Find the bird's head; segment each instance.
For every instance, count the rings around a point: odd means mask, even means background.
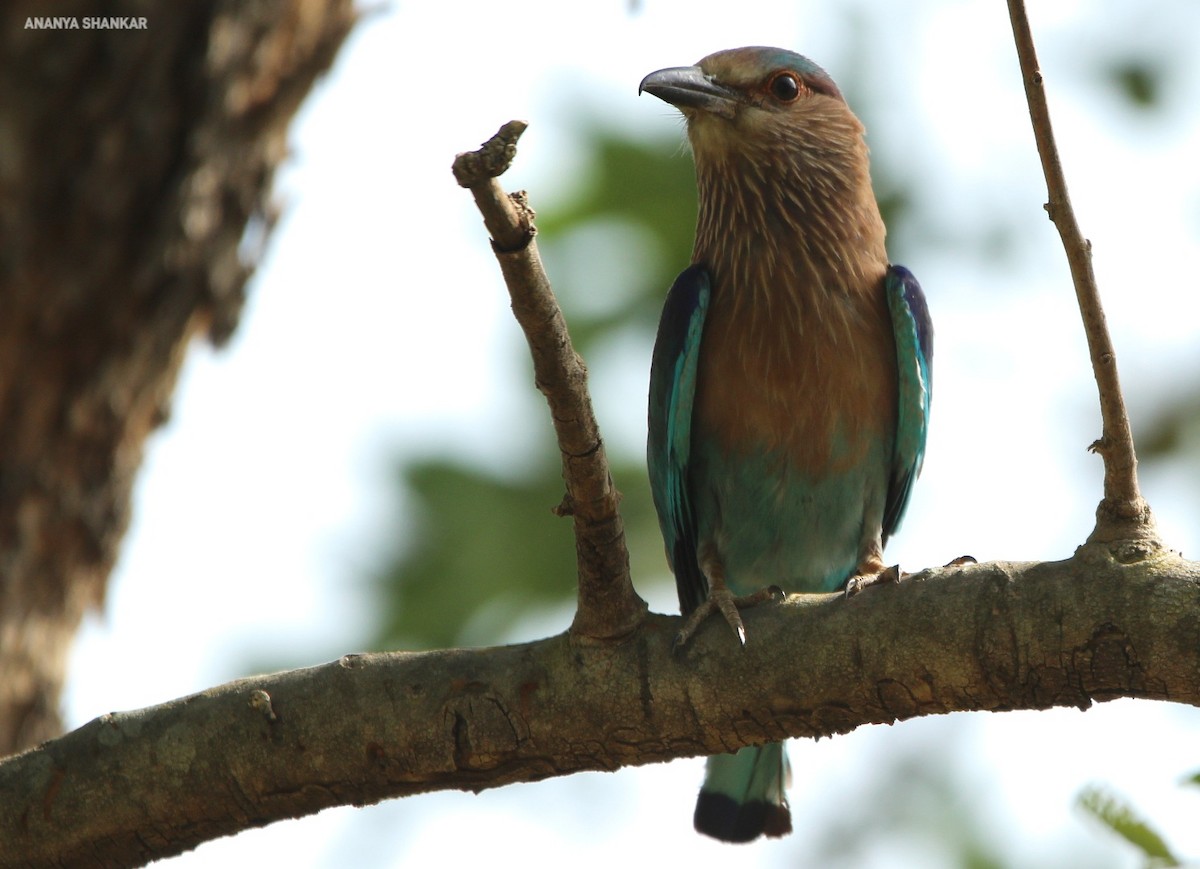
[[[778,48],[748,47],[712,53],[694,66],[663,69],[645,76],[639,88],[678,108],[685,116],[697,172],[699,209],[694,260],[734,274],[741,285],[772,285],[774,270],[787,265],[775,257],[781,237],[795,254],[788,268],[840,276],[877,273],[886,263],[883,226],[873,194],[863,128],[826,72],[802,55]]]
[[[704,58],[696,66],[667,68],[650,73],[641,82],[638,93],[647,92],[678,108],[687,119],[689,136],[698,161],[732,152],[764,149],[813,150],[852,138],[861,141],[862,127],[847,106],[836,84],[822,68],[800,54],[779,48],[747,47],[716,52]]]

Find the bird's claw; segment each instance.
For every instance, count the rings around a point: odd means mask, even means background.
[[[708,597],[694,610],[686,618],[673,643],[673,651],[677,652],[690,640],[704,620],[715,612],[720,612],[737,637],[740,645],[746,646],[746,631],[739,610],[755,606],[768,600],[781,601],[786,597],[780,586],[771,585],[748,595],[735,596],[724,586],[711,588]]]
[[[849,598],[855,596],[868,587],[880,583],[899,583],[905,575],[898,565],[893,565],[872,573],[859,573],[849,579],[846,584],[844,597]]]

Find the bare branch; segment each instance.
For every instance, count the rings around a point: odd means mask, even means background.
[[[1007,0],[1033,129],[1048,188],[1047,213],[1059,231],[1067,256],[1087,338],[1094,375],[1098,387],[1102,420],[1102,436],[1090,448],[1101,455],[1104,465],[1104,496],[1097,510],[1097,522],[1088,542],[1103,543],[1136,539],[1158,539],[1150,508],[1140,494],[1136,471],[1136,453],[1118,376],[1115,353],[1108,330],[1091,262],[1091,242],[1083,237],[1070,202],[1065,177],[1056,147],[1041,74],[1023,0]]]
[[[632,586],[622,520],[618,511],[620,496],[613,483],[588,391],[586,366],[574,350],[563,317],[541,263],[534,238],[536,230],[524,193],[506,195],[494,177],[505,171],[515,155],[515,145],[526,124],[512,120],[478,151],[459,155],[452,168],[460,185],[470,189],[485,220],[512,302],[514,314],[529,341],[537,386],[548,402],[559,444],[566,494],[556,513],[573,516],[578,568],[579,600],[572,631],[579,636],[609,640],[627,635],[644,620],[647,608]]]
[[[321,666],[235,682],[138,712],[107,715],[29,752],[0,761],[0,867],[78,865],[133,866],[180,852],[206,840],[339,804],[359,805],[439,789],[481,790],[516,782],[727,751],[750,744],[851,731],[858,726],[955,711],[1080,707],[1118,697],[1151,698],[1200,705],[1200,620],[1179,616],[1200,611],[1200,566],[1150,548],[1129,565],[1094,547],[1070,561],[1040,564],[995,563],[934,570],[847,601],[839,595],[805,595],[745,612],[752,639],[740,648],[716,619],[702,628],[682,656],[671,652],[679,618],[653,615],[622,643],[581,642],[571,633],[528,644],[488,649],[355,655]]]

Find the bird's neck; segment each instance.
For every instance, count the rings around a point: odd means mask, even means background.
[[[704,263],[714,275],[715,293],[734,293],[746,300],[792,287],[819,296],[865,293],[877,286],[888,264],[884,244],[885,231],[870,183],[867,150],[857,120],[850,115],[843,124],[754,149],[695,149],[700,200],[694,261]]]

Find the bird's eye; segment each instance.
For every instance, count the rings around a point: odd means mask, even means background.
[[[795,101],[800,95],[802,91],[802,86],[796,75],[789,71],[779,73],[772,77],[768,84],[768,90],[771,95],[781,102],[788,103]]]

